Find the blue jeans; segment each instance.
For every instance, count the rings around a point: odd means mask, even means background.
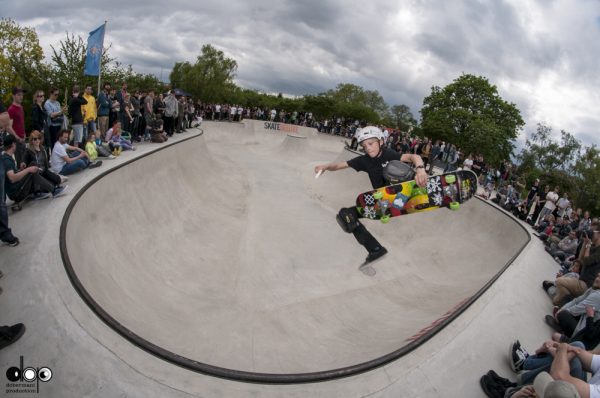
[[[61,175],[68,175],[87,168],[89,164],[89,160],[86,158],[81,158],[73,162],[64,165],[60,172]],[[70,158],[78,157],[79,153],[73,152],[69,154]]]
[[[554,358],[549,354],[544,354],[542,355],[531,355],[524,361],[523,368],[525,371],[521,376],[521,385],[525,385],[532,384],[536,376],[543,371],[549,372]],[[576,357],[570,361],[570,376],[586,381],[586,374],[582,367],[581,361]],[[577,341],[570,343],[570,345],[584,349],[585,347],[582,342]]]
[[[76,147],[79,143],[85,142],[83,135],[84,135],[83,126],[83,124],[74,124],[73,126],[72,124],[73,136],[73,141]]]

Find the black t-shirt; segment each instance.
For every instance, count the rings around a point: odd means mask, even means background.
[[[83,116],[81,106],[87,104],[87,100],[81,96],[76,96],[78,97],[73,97],[69,100],[68,107],[69,114],[72,119],[72,124],[83,124]]]
[[[357,171],[363,171],[368,173],[371,182],[374,189],[382,187],[387,184],[383,175],[383,169],[388,162],[392,160],[400,160],[401,154],[386,147],[380,157],[372,158],[367,154],[362,155],[352,159],[347,162],[350,167]]]
[[[537,194],[539,187],[534,185],[535,186],[532,186],[527,197],[527,200],[528,202],[532,200],[535,195]]]

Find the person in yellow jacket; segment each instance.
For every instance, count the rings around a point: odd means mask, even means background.
[[[97,105],[96,100],[92,93],[92,86],[88,85],[85,89],[83,97],[87,102],[87,104],[81,106],[81,110],[83,115],[84,123],[84,140],[87,141],[87,136],[92,133],[96,133],[97,127],[96,128],[97,112]]]

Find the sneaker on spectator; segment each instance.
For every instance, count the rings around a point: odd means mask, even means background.
[[[15,246],[19,245],[20,242],[19,239],[13,236],[12,238],[3,241],[4,243],[11,247],[15,247]]]
[[[493,380],[490,375],[486,374],[480,378],[480,385],[486,395],[491,398],[503,398],[505,392],[507,388]]]
[[[518,340],[517,340],[510,344],[509,351],[509,356],[511,368],[515,373],[521,371],[525,360],[529,355],[527,351],[523,348]]]
[[[59,175],[61,179],[61,184],[62,184],[67,182],[69,178],[67,176]]]
[[[55,188],[52,194],[53,198],[55,198],[64,195],[68,190],[68,185],[61,187],[60,186]]]
[[[32,198],[34,200],[41,200],[49,198],[52,194],[49,192],[37,192],[39,193],[35,193]]]
[[[545,280],[544,282],[543,280],[542,287],[547,293],[550,287],[554,287],[556,285],[553,282]]]
[[[111,154],[108,156],[108,159],[114,159],[117,157]]]
[[[102,165],[102,161],[101,160],[97,160],[95,161],[90,163],[88,167],[90,169],[98,167]]]
[[[9,345],[15,342],[21,338],[25,331],[25,324],[19,323],[12,326],[4,326],[0,327],[0,349],[4,348]]]
[[[490,370],[487,374],[490,378],[498,384],[499,384],[505,387],[516,387],[518,383],[511,382],[509,379],[499,376],[494,370]]]

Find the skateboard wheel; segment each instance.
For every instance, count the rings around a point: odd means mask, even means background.
[[[451,184],[455,183],[456,181],[456,176],[452,175],[448,175],[444,177],[446,178],[445,179],[446,183]]]
[[[378,191],[374,193],[373,194],[374,199],[379,200],[383,197],[383,193],[384,192]]]
[[[450,205],[449,204],[451,210],[458,210],[460,206],[460,203],[458,202],[451,202]]]
[[[390,221],[390,217],[389,215],[385,215],[380,218],[380,221],[384,224],[388,223]]]

